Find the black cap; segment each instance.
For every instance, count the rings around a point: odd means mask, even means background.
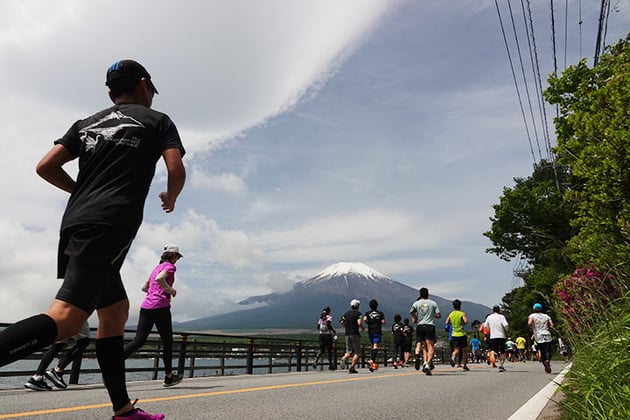
[[[138,81],[144,78],[148,80],[155,94],[160,94],[151,80],[151,77],[147,70],[139,63],[133,60],[125,59],[127,60],[121,60],[114,63],[108,68],[106,76],[106,85],[111,88],[112,83],[128,83]]]
[[[493,309],[493,312],[499,312],[500,310],[500,306],[498,305],[494,305],[492,309]]]

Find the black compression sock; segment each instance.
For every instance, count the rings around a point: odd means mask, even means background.
[[[20,321],[8,327],[0,333],[0,366],[6,365],[22,358],[42,348],[51,344],[55,341],[57,334],[57,327],[53,319],[49,316],[45,314],[40,314]]]
[[[113,410],[116,411],[120,409],[130,402],[126,388],[125,375],[125,363],[123,351],[123,336],[105,338],[96,340],[96,352],[103,379],[113,405]]]

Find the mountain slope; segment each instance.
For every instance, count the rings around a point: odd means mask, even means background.
[[[365,313],[369,308],[369,300],[375,298],[379,303],[379,309],[385,313],[387,324],[385,330],[389,330],[395,313],[400,313],[403,318],[410,318],[409,309],[418,296],[417,290],[394,280],[362,263],[339,262],[334,264],[307,280],[295,284],[292,290],[286,293],[275,293],[259,296],[252,296],[238,303],[244,306],[261,305],[253,309],[247,308],[227,313],[176,324],[175,328],[179,330],[245,330],[265,328],[300,329],[314,329],[321,309],[325,306],[331,306],[335,327],[339,318],[349,307],[350,300],[357,297],[361,302],[360,310]],[[483,320],[491,309],[483,305],[463,301],[462,308],[468,314],[471,324],[474,319]],[[451,302],[438,296],[430,295],[438,304],[445,318],[452,309]],[[442,328],[444,320],[438,320],[437,327]]]

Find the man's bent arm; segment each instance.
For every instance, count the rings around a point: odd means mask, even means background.
[[[185,183],[186,176],[186,172],[184,167],[180,150],[176,148],[169,148],[164,151],[162,155],[166,165],[168,174],[167,191],[159,194],[159,196],[162,201],[162,207],[165,212],[169,213],[173,211],[175,206],[175,201],[182,190]]]
[[[76,184],[75,180],[63,169],[63,165],[75,158],[65,146],[58,144],[51,148],[47,154],[40,160],[36,167],[36,171],[38,175],[51,184],[64,191],[71,193],[74,191]]]

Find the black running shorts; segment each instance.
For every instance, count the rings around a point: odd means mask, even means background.
[[[58,277],[65,279],[55,298],[76,306],[91,314],[96,309],[109,306],[127,298],[120,274],[120,269],[135,235],[128,232],[122,232],[106,225],[89,225],[70,228],[61,233],[58,251]]]
[[[416,341],[422,343],[427,340],[435,342],[436,338],[436,330],[434,325],[426,324],[417,325],[416,332]]]

